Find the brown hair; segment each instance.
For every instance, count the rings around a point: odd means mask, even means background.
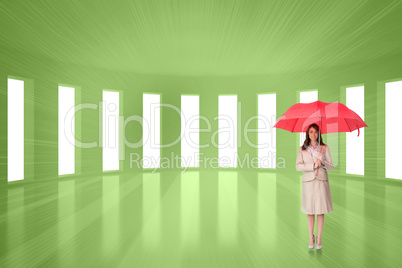
[[[325,143],[323,141],[320,130],[319,131],[319,126],[317,124],[313,123],[307,129],[306,134],[306,138],[303,145],[302,146],[302,150],[306,150],[310,144],[311,141],[309,137],[309,132],[310,128],[314,128],[319,134],[318,138],[319,140],[319,144],[321,145],[325,145]]]

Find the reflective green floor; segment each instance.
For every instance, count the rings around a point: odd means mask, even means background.
[[[112,175],[58,179],[53,182],[37,182],[29,184],[12,184],[1,190],[0,241],[0,267],[26,267],[30,266],[55,267],[240,267],[401,267],[402,261],[402,183],[364,182],[360,179],[349,179],[329,175],[334,211],[325,216],[321,250],[308,250],[309,240],[306,215],[301,212],[301,173],[258,173],[254,171],[214,171],[195,171],[182,174],[178,171],[129,175]]]

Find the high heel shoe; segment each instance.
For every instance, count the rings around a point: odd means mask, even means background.
[[[321,250],[322,249],[322,243],[321,244],[320,246],[318,244],[316,247],[317,250]],[[322,241],[321,241],[322,242]]]
[[[309,249],[314,249],[315,240],[315,236],[313,234],[313,245],[309,245]]]

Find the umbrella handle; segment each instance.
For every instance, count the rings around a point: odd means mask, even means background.
[[[318,175],[319,169],[321,167],[317,167],[317,170],[315,176],[317,176]],[[325,163],[326,162],[328,161],[321,160],[321,162]]]

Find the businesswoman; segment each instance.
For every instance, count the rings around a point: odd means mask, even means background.
[[[334,167],[328,146],[323,143],[318,124],[311,124],[306,131],[306,138],[303,145],[299,149],[296,161],[296,171],[303,171],[302,188],[302,199],[301,208],[302,212],[307,214],[310,239],[309,249],[313,249],[315,241],[318,250],[322,248],[321,238],[324,221],[324,214],[333,211],[333,209],[327,171],[332,171]],[[313,233],[315,220],[315,214],[317,214],[317,225],[318,233],[316,238]]]

